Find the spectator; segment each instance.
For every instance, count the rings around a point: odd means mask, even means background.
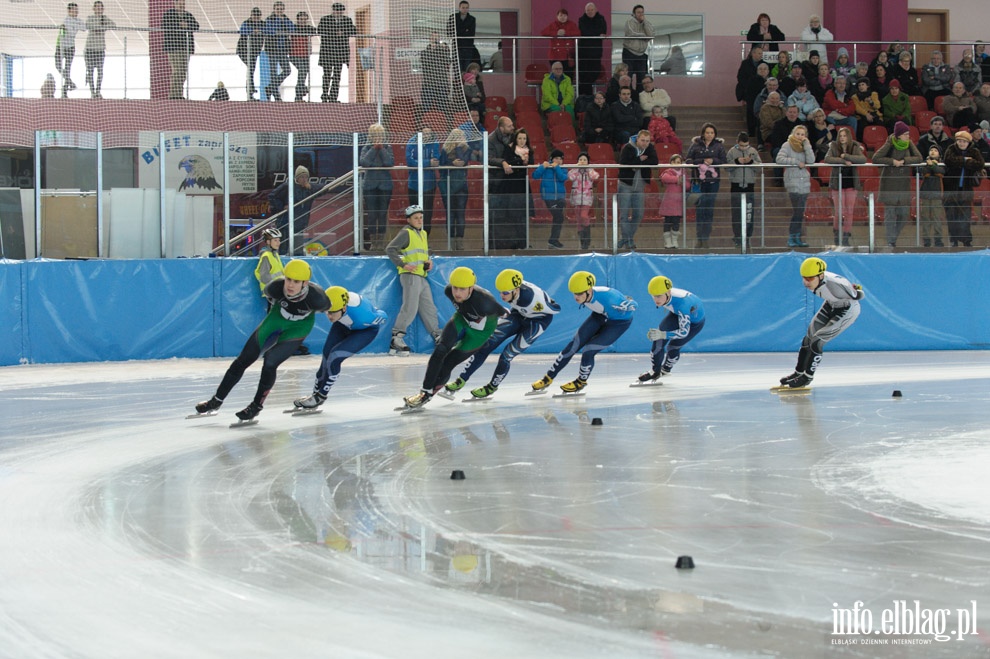
[[[797,89],[788,97],[787,106],[796,106],[799,111],[799,120],[806,121],[810,113],[819,107],[818,102],[808,89],[807,81],[803,77],[796,81]]]
[[[594,96],[594,103],[585,111],[582,136],[585,144],[598,143],[612,143],[612,122],[611,109],[607,106],[604,93],[596,92]]]
[[[855,70],[851,80],[857,81],[863,78],[869,78],[870,69],[868,63],[861,61],[856,63]]]
[[[505,219],[502,226],[502,234],[493,249],[525,250],[528,246],[526,236],[526,222],[531,210],[528,206],[529,178],[528,167],[534,163],[534,155],[527,130],[519,128],[513,134],[509,145],[504,152],[505,161],[509,166],[509,171],[505,172],[500,189],[505,207]]]
[[[719,166],[727,163],[727,156],[722,139],[717,137],[717,130],[714,124],[707,122],[702,125],[700,135],[693,138],[686,157],[686,163],[698,166],[694,177],[701,189],[696,212],[696,248],[707,250],[713,221],[714,206],[720,185]]]
[[[472,151],[463,130],[455,128],[448,135],[440,155],[440,187],[447,210],[447,221],[448,235],[452,242],[453,249],[459,251],[464,249],[465,212],[468,193],[467,177],[468,173],[467,166],[472,157]]]
[[[930,128],[928,132],[920,137],[918,145],[919,152],[927,154],[933,144],[938,146],[941,153],[945,154],[948,148],[953,142],[949,135],[943,131],[945,123],[943,116],[935,116],[930,121]]]
[[[505,198],[503,194],[503,184],[507,175],[514,172],[507,159],[507,152],[512,142],[512,136],[515,130],[512,119],[507,116],[499,117],[496,130],[491,133],[488,138],[489,198],[491,221],[489,240],[489,248],[496,249],[507,247],[515,238],[510,226],[514,219],[507,217]]]
[[[631,18],[626,21],[624,35],[622,54],[622,61],[629,66],[629,72],[637,93],[643,91],[642,80],[647,73],[649,57],[648,51],[654,35],[654,29],[652,25],[645,17],[645,10],[643,6],[638,4],[633,7]]]
[[[652,176],[652,168],[659,164],[658,156],[652,144],[649,131],[640,130],[623,146],[619,155],[618,164],[625,166],[618,173],[617,201],[619,216],[619,225],[620,239],[616,249],[626,248],[632,251],[637,248],[633,239],[644,214],[645,196],[645,186]]]
[[[944,247],[942,236],[942,226],[945,212],[943,206],[943,182],[945,167],[941,161],[942,155],[938,147],[933,145],[930,149],[920,173],[922,180],[920,184],[920,199],[919,220],[921,233],[924,247],[931,247],[934,239],[934,247]]]
[[[788,193],[792,206],[792,214],[789,229],[788,247],[806,247],[809,245],[802,240],[803,218],[808,197],[810,193],[811,177],[808,167],[816,161],[811,144],[807,136],[807,127],[798,124],[792,131],[776,156],[776,163],[784,166],[784,186]]]
[[[71,69],[75,53],[76,37],[79,31],[86,31],[86,24],[78,17],[79,11],[78,4],[70,1],[67,6],[67,14],[60,25],[55,49],[56,70],[61,74],[63,87],[62,98],[67,97],[67,92],[77,88],[76,84],[71,79]]]
[[[889,85],[891,81],[887,68],[883,64],[878,64],[870,70],[869,78],[872,90],[876,92],[881,101],[886,97],[889,92]]]
[[[41,98],[46,98],[51,99],[55,98],[56,84],[53,74],[48,73],[40,89]]]
[[[827,50],[825,44],[820,42],[832,42],[834,38],[833,34],[827,29],[822,26],[820,16],[812,14],[809,18],[809,25],[804,28],[801,33],[801,41],[808,42],[816,42],[810,45],[810,48],[818,51],[821,56],[827,61]],[[808,48],[809,44],[803,44],[802,49]]]
[[[985,122],[978,124],[975,122],[968,127],[973,139],[972,145],[978,149],[985,163],[990,163],[990,142],[987,138],[987,130],[990,129],[990,122]]]
[[[745,239],[748,245],[752,237],[754,228],[753,217],[753,209],[755,184],[759,171],[750,165],[760,165],[762,162],[757,149],[750,145],[749,135],[745,132],[740,132],[737,138],[737,143],[730,148],[726,157],[728,163],[735,166],[728,168],[730,183],[730,212],[734,246],[739,247],[743,246],[742,224],[745,220],[746,230]],[[742,196],[746,196],[745,218],[742,212]]]
[[[581,95],[591,95],[594,84],[602,73],[603,38],[608,36],[607,22],[604,16],[598,12],[595,4],[590,2],[585,5],[585,11],[578,21],[579,30],[582,37],[578,43],[579,78],[578,93]]]
[[[184,99],[184,88],[188,72],[189,60],[195,50],[194,35],[199,29],[199,23],[192,14],[185,9],[185,0],[174,0],[172,8],[165,11],[162,16],[161,23],[163,35],[163,50],[167,55],[171,72],[169,99]]]
[[[420,59],[422,86],[422,108],[424,112],[432,110],[442,111],[448,107],[451,96],[451,72],[452,58],[448,46],[439,40],[439,35],[435,32],[431,32],[428,44],[424,50],[420,52]]]
[[[622,79],[624,77],[628,78],[629,66],[623,62],[614,67],[613,74],[608,83],[605,94],[606,102],[609,105],[619,100],[619,93],[622,87],[631,85],[627,80],[624,85]]]
[[[687,75],[687,69],[686,60],[680,45],[673,45],[670,49],[670,53],[666,59],[662,62],[659,70],[662,75]]]
[[[816,162],[823,162],[829,150],[831,145],[837,137],[836,128],[833,124],[828,123],[824,110],[820,108],[813,112],[807,124],[808,132],[808,137],[812,144]]]
[[[778,42],[785,40],[785,35],[778,27],[772,24],[769,16],[765,13],[759,14],[757,22],[751,25],[745,40],[761,46],[766,50],[774,52],[779,50]]]
[[[888,132],[892,130],[895,122],[901,121],[909,125],[913,125],[913,119],[908,95],[901,92],[901,87],[898,80],[894,79],[890,81],[889,92],[883,99],[882,104],[882,111]]]
[[[943,197],[944,201],[950,245],[954,247],[961,245],[967,247],[972,247],[972,232],[970,224],[973,199],[973,189],[978,184],[977,180],[986,164],[978,149],[973,144],[972,134],[961,130],[954,134],[954,139],[944,152],[945,174],[943,181],[944,193]]]
[[[322,193],[324,189],[313,192],[310,176],[310,170],[306,167],[302,165],[296,167],[292,181],[287,180],[271,191],[268,196],[269,208],[272,214],[286,212],[276,223],[274,227],[280,230],[283,236],[287,236],[289,224],[289,185],[293,185],[293,233],[302,238],[302,232],[309,226],[311,206],[317,196]],[[280,253],[285,254],[289,245],[287,238],[280,248]],[[297,242],[295,246],[296,251],[301,252],[301,245]]]
[[[391,332],[390,354],[407,354],[411,351],[404,339],[410,325],[417,315],[427,331],[436,342],[440,339],[440,331],[437,312],[427,278],[432,266],[427,233],[422,230],[423,216],[422,208],[414,205],[405,209],[407,225],[401,229],[386,247],[386,253],[389,259],[398,269],[398,281],[402,290],[402,303]]]
[[[902,53],[907,52],[909,60],[913,63],[913,58],[910,51],[906,50],[902,43],[894,41],[888,48],[887,51],[890,61],[895,64],[899,62]]]
[[[965,50],[955,72],[957,80],[963,83],[967,93],[975,95],[979,90],[983,77],[981,67],[974,61],[972,51]]]
[[[339,89],[344,64],[350,67],[350,49],[349,38],[358,34],[353,21],[344,13],[346,8],[342,2],[335,2],[332,6],[332,13],[322,17],[317,27],[317,32],[320,37],[319,64],[323,70],[321,83],[322,89],[321,102],[339,102]]]
[[[876,151],[872,159],[873,163],[881,166],[879,200],[885,206],[884,215],[884,228],[886,243],[892,248],[896,246],[897,239],[903,227],[909,220],[911,203],[913,198],[914,184],[913,166],[921,164],[923,159],[918,149],[910,140],[910,132],[907,124],[899,122],[895,126],[886,143]]]
[[[984,43],[977,41],[974,47],[974,61],[981,67],[982,73],[982,79],[985,81],[990,81],[990,54],[986,53],[986,48]]]
[[[857,90],[852,99],[856,110],[859,132],[857,137],[861,140],[866,125],[883,125],[883,118],[881,102],[876,92],[870,88],[870,79],[862,76],[857,82]]]
[[[944,62],[942,53],[938,50],[933,50],[930,63],[923,66],[921,70],[921,85],[922,93],[926,98],[930,110],[935,110],[935,99],[940,96],[945,96],[951,93],[951,88],[955,78],[955,71],[951,66]]]
[[[891,78],[897,80],[900,84],[902,92],[908,96],[921,95],[921,90],[917,70],[912,66],[911,55],[908,51],[902,51],[898,57],[896,66],[891,67]]]
[[[570,77],[565,75],[562,63],[558,61],[553,63],[550,72],[544,75],[541,90],[541,110],[545,112],[565,110],[570,114],[573,120],[575,91]]]
[[[770,76],[777,78],[779,80],[790,75],[793,62],[789,51],[780,51],[778,54],[778,58],[777,63],[771,65]]]
[[[288,60],[296,67],[297,75],[294,100],[297,102],[304,101],[309,95],[310,60],[312,51],[311,40],[317,33],[316,29],[310,21],[308,13],[300,10],[296,15],[296,21],[293,27],[293,32],[289,40]]]
[[[746,111],[745,113],[748,127],[750,132],[755,133],[756,119],[753,108],[754,108],[756,99],[765,87],[766,81],[769,77],[769,66],[766,62],[762,62],[757,65],[757,72],[755,76],[749,78],[744,95],[744,100],[746,104]]]
[[[472,67],[477,67],[477,64],[471,63],[467,72],[463,73],[461,77],[463,94],[465,98],[469,111],[476,113],[481,117],[485,109],[483,94],[478,83],[480,79],[477,73],[469,69]]]
[[[776,78],[771,76],[766,80],[764,88],[756,98],[754,102],[754,114],[758,116],[763,105],[770,94],[776,92],[780,95],[780,84]],[[799,71],[801,69],[795,69]]]
[[[676,149],[677,153],[681,153],[683,149],[683,145],[667,118],[663,117],[660,106],[653,106],[653,114],[647,128],[651,135],[651,140],[652,144],[672,144]]]
[[[831,70],[827,64],[823,63],[818,66],[818,74],[813,78],[809,80],[809,87],[819,104],[823,105],[825,95],[829,90],[833,89],[834,83],[834,79],[831,75]]]
[[[889,53],[885,50],[881,50],[871,62],[869,66],[870,70],[874,71],[877,66],[883,66],[889,76],[889,70],[895,65],[894,61],[890,59]]]
[[[488,68],[493,72],[498,73],[502,73],[504,70],[502,47],[502,41],[499,41],[496,49],[492,55],[488,63]]]
[[[359,164],[364,169],[362,190],[366,219],[364,231],[365,250],[377,252],[384,250],[387,225],[388,209],[393,190],[393,183],[391,169],[395,166],[393,150],[386,142],[386,130],[381,124],[375,123],[368,128],[368,143],[362,147],[359,156]]]
[[[467,66],[466,73],[473,73],[475,76],[475,83],[478,87],[479,94],[473,102],[479,111],[480,118],[483,120],[485,112],[485,101],[487,97],[485,89],[484,80],[482,76],[482,69],[480,64],[473,62]]]
[[[944,97],[943,106],[943,111],[948,124],[954,128],[966,128],[977,120],[977,108],[975,100],[967,91],[963,82],[958,81],[952,84],[951,94]]]
[[[660,107],[662,117],[667,119],[672,127],[676,127],[676,118],[669,115],[669,109],[671,102],[669,94],[663,89],[654,86],[655,82],[653,76],[647,75],[643,77],[643,90],[639,95],[639,104],[642,110],[644,121],[644,127],[648,126],[649,122],[653,115],[653,107]]]
[[[419,135],[413,135],[407,142],[405,157],[408,169],[407,188],[408,198],[410,205],[421,205],[424,210],[423,229],[428,236],[431,231],[437,181],[437,169],[439,162],[441,147],[431,128],[427,126],[421,126],[420,131],[422,139],[422,151],[419,146]],[[420,192],[419,169],[422,165],[422,204],[420,200]]]
[[[610,106],[614,144],[621,147],[634,135],[640,130],[642,121],[639,106],[632,102],[632,90],[628,87],[624,87],[620,92],[618,101]]]
[[[835,166],[831,167],[829,187],[835,211],[834,230],[834,245],[849,246],[850,242],[857,190],[859,186],[859,175],[856,165],[867,164],[867,158],[861,146],[854,138],[849,127],[843,127],[838,130],[838,137],[830,146],[824,162]]]
[[[676,249],[680,244],[681,225],[684,212],[684,193],[691,188],[690,176],[685,171],[683,164],[683,159],[680,154],[673,154],[670,159],[671,168],[661,168],[660,180],[664,187],[664,193],[658,211],[659,215],[664,218],[663,233],[665,249]]]
[[[86,23],[87,36],[85,44],[84,55],[86,70],[86,83],[90,88],[92,98],[102,98],[101,91],[106,50],[105,33],[109,30],[117,28],[115,22],[104,15],[104,3],[100,0],[96,0],[93,5],[93,14],[88,17]],[[175,0],[177,8],[185,0]],[[168,43],[166,35],[166,53]],[[181,85],[180,94],[177,98],[181,98]],[[167,10],[165,16],[171,10]]]
[[[847,78],[855,74],[855,66],[850,60],[848,50],[844,47],[840,47],[837,52],[837,58],[832,68],[832,76],[835,78],[843,77]]]
[[[827,67],[827,57],[823,62],[817,49],[813,49],[809,53],[808,59],[802,63],[803,74],[809,81],[814,78],[817,77],[820,65],[825,63]]]
[[[465,0],[461,0],[458,6],[458,12],[450,15],[447,28],[447,36],[455,42],[455,50],[458,54],[459,70],[465,72],[469,64],[474,63],[481,64],[480,54],[473,41],[476,35],[476,18],[469,13],[470,4]]]
[[[590,158],[587,152],[581,152],[578,157],[576,166],[571,168],[568,172],[568,179],[572,182],[571,195],[571,204],[577,213],[578,233],[581,249],[586,250],[590,248],[591,242],[591,230],[592,214],[595,200],[594,185],[600,176],[597,171],[589,166]]]
[[[775,158],[780,149],[787,140],[795,127],[803,124],[798,117],[798,110],[796,106],[787,106],[784,117],[775,123],[768,138],[771,145],[771,155]]]
[[[741,102],[745,100],[746,91],[749,85],[750,80],[758,75],[758,67],[762,62],[763,54],[763,50],[761,46],[757,45],[750,50],[749,56],[742,61],[737,71],[737,83],[735,89],[735,96],[737,101]],[[768,75],[762,77],[765,79]]]
[[[852,96],[846,92],[847,80],[843,77],[836,77],[833,85],[833,89],[827,92],[822,106],[825,111],[830,122],[836,125],[847,125],[855,132],[857,132],[856,108],[852,101]]]
[[[481,117],[477,109],[470,109],[470,119],[456,127],[465,133],[470,151],[470,160],[476,161],[480,161],[482,148],[481,137],[486,131],[482,122]]]
[[[219,81],[216,87],[208,98],[209,101],[228,101],[230,98],[229,93],[222,81]]]
[[[785,107],[778,92],[771,92],[761,107],[759,116],[760,126],[760,144],[766,143],[769,139],[775,123],[785,116]]]
[[[574,81],[574,68],[577,37],[582,36],[577,24],[569,19],[569,14],[567,8],[560,8],[557,13],[556,19],[543,29],[540,34],[551,38],[548,54],[549,63],[552,68],[553,62],[561,62],[565,75]]]
[[[253,97],[257,90],[254,85],[255,71],[259,56],[264,46],[264,22],[260,8],[255,7],[251,10],[249,18],[242,23],[239,29],[239,37],[236,48],[237,55],[247,68],[247,77],[246,82],[247,100],[258,100]]]
[[[265,52],[267,56],[269,67],[269,83],[265,90],[265,100],[281,101],[280,88],[281,84],[291,73],[289,57],[289,43],[290,35],[294,33],[294,24],[285,14],[285,3],[279,0],[273,4],[272,12],[265,20],[264,32],[265,36]]]
[[[984,81],[980,87],[979,94],[975,96],[974,101],[977,108],[977,118],[981,121],[990,121],[990,81]]]
[[[548,160],[540,164],[533,172],[533,179],[541,181],[540,188],[541,196],[552,217],[552,225],[547,246],[551,249],[563,249],[564,245],[559,240],[564,220],[564,211],[566,203],[566,190],[565,183],[568,179],[568,171],[563,165],[564,153],[558,149],[554,149],[550,154]]]
[[[797,81],[802,78],[808,79],[804,74],[804,68],[800,62],[794,62],[783,78],[777,78],[773,76],[778,82],[778,90],[786,100],[797,88]],[[809,90],[813,90],[809,79]],[[756,111],[758,114],[758,107]]]

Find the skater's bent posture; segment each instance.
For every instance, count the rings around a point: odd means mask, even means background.
[[[567,286],[579,306],[588,308],[592,313],[578,329],[570,343],[558,356],[546,375],[531,386],[534,391],[544,391],[575,354],[582,352],[578,378],[560,387],[566,393],[577,393],[585,387],[594,367],[595,355],[615,342],[631,325],[633,314],[637,307],[636,301],[613,288],[595,286],[595,277],[591,272],[577,271],[571,277]]]
[[[377,336],[381,327],[388,321],[387,313],[374,307],[367,299],[356,293],[339,286],[327,288],[326,295],[329,301],[327,316],[332,324],[323,347],[321,364],[318,371],[312,396],[293,401],[295,407],[305,409],[317,409],[326,399],[330,390],[340,375],[342,361],[366,348]]]
[[[502,300],[510,305],[509,314],[498,321],[495,331],[482,348],[470,357],[458,379],[446,385],[446,389],[451,392],[460,390],[496,348],[508,339],[513,339],[502,352],[491,380],[487,385],[472,390],[470,394],[476,398],[484,398],[493,394],[508,373],[513,358],[528,349],[546,329],[561,308],[547,293],[537,286],[524,280],[522,272],[514,269],[505,269],[496,276],[495,286]]]
[[[804,287],[825,301],[811,322],[799,352],[795,372],[779,380],[782,386],[794,388],[805,387],[811,383],[822,356],[824,345],[852,325],[860,313],[860,301],[865,295],[860,286],[852,284],[849,280],[837,274],[826,272],[827,265],[821,258],[811,257],[804,260],[799,268]]]
[[[265,318],[248,339],[240,354],[231,364],[212,398],[195,406],[196,412],[202,414],[216,410],[222,405],[227,395],[239,381],[248,367],[260,357],[264,357],[258,388],[252,402],[244,409],[236,413],[237,418],[245,421],[252,419],[263,409],[263,404],[276,380],[278,366],[295,353],[314,326],[315,318],[314,313],[327,310],[330,304],[326,294],[322,288],[310,282],[311,268],[304,260],[292,259],[283,270],[284,278],[275,279],[265,288],[265,294],[272,302],[272,307]]]
[[[673,287],[671,279],[660,275],[652,278],[648,285],[648,291],[657,307],[662,307],[668,311],[658,327],[648,330],[648,337],[651,342],[652,370],[640,375],[638,379],[642,383],[654,381],[669,374],[679,359],[681,348],[690,341],[703,329],[705,322],[705,314],[702,302],[696,295],[688,291]]]
[[[455,313],[443,329],[435,348],[429,360],[421,391],[404,399],[407,408],[417,408],[427,403],[438,390],[447,382],[454,367],[466,360],[470,355],[482,348],[494,332],[499,318],[508,313],[488,291],[475,285],[477,280],[475,272],[464,266],[453,269],[444,293],[455,305]]]

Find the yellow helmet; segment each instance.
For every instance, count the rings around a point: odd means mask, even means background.
[[[664,295],[670,292],[673,286],[670,279],[661,275],[659,275],[652,278],[648,284],[648,291],[651,296],[657,296]]]
[[[568,289],[573,294],[577,294],[586,292],[595,286],[596,281],[595,277],[592,273],[585,271],[578,271],[571,276],[568,283]]]
[[[809,257],[803,261],[800,267],[800,273],[802,277],[809,278],[823,274],[827,268],[826,264],[822,259],[815,257]]]
[[[349,299],[349,293],[344,287],[338,286],[332,286],[326,290],[327,297],[330,302],[329,312],[335,312],[340,311],[346,307]]]
[[[299,259],[291,259],[286,265],[283,270],[283,274],[287,278],[299,281],[308,282],[311,278],[311,266],[306,262]]]
[[[507,292],[519,287],[523,282],[523,276],[520,271],[513,269],[505,269],[498,274],[495,281],[495,286],[498,291],[503,292]]]
[[[477,280],[475,273],[467,267],[462,266],[454,269],[451,273],[449,279],[449,283],[452,287],[459,288],[470,288],[474,286]]]

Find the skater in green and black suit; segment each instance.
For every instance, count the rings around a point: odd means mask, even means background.
[[[252,419],[262,410],[263,404],[276,380],[278,366],[296,352],[315,324],[314,312],[323,312],[329,310],[330,304],[324,289],[310,282],[311,272],[310,266],[302,260],[293,259],[284,267],[284,278],[275,279],[266,286],[265,294],[272,302],[272,309],[248,339],[240,354],[231,364],[212,398],[196,405],[196,412],[202,414],[217,410],[250,365],[263,355],[264,359],[258,386],[254,399],[246,408],[236,413],[237,418],[245,421]]]
[[[456,312],[444,327],[434,350],[429,360],[421,391],[403,399],[408,408],[417,408],[427,403],[448,380],[455,366],[463,362],[475,352],[482,348],[494,332],[499,318],[507,314],[507,310],[485,289],[475,286],[477,279],[475,273],[467,267],[457,267],[451,274],[445,294],[454,304]]]

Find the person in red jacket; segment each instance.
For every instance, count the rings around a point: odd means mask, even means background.
[[[541,31],[542,36],[552,37],[548,53],[549,64],[552,66],[554,62],[560,61],[563,65],[565,74],[574,80],[575,55],[576,37],[580,37],[581,33],[576,23],[570,20],[567,9],[562,8],[557,11],[556,19]]]
[[[840,76],[836,76],[833,83],[833,89],[828,90],[825,94],[822,106],[827,116],[828,122],[832,124],[849,126],[855,136],[857,132],[857,125],[856,110],[852,94],[847,90],[848,83],[847,78]]]

